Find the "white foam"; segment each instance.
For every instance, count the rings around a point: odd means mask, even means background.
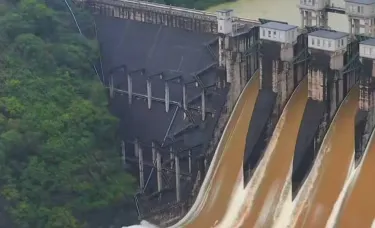
[[[152,224],[144,220],[142,221],[141,221],[139,225],[124,226],[121,228],[158,228],[158,226]]]

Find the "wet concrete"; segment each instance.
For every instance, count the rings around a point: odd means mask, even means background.
[[[344,185],[349,169],[354,150],[354,138],[355,118],[358,106],[359,91],[357,85],[349,94],[340,108],[331,126],[331,130],[327,134],[328,144],[328,148],[323,158],[321,167],[318,174],[317,180],[313,183],[314,187],[310,196],[307,202],[304,206],[297,220],[295,227],[298,228],[308,228],[325,227],[331,213],[334,205]],[[367,226],[356,226],[354,227],[365,227]]]
[[[250,120],[251,119],[259,89],[259,75],[256,75],[245,90],[243,95],[240,99],[237,108],[234,110],[233,117],[229,123],[228,127],[223,136],[223,148],[219,148],[219,153],[222,149],[222,154],[218,166],[218,168],[211,178],[211,188],[207,189],[207,199],[202,209],[197,217],[195,218],[184,227],[195,228],[209,228],[220,222],[226,211],[230,198],[242,169],[242,165],[245,148],[246,137]]]
[[[349,190],[349,194],[345,200],[343,206],[342,206],[340,215],[337,220],[337,228],[345,228],[360,227],[367,228],[371,227],[372,223],[375,218],[375,199],[374,195],[375,189],[375,180],[374,176],[375,172],[375,137],[373,137],[370,142],[369,150],[364,158],[363,164],[359,172],[359,176],[355,179],[351,190]]]
[[[254,227],[272,227],[272,220],[267,218],[273,217],[275,210],[275,206],[266,201],[274,199],[276,202],[280,197],[281,192],[292,164],[295,146],[306,103],[307,102],[308,90],[307,80],[304,79],[291,98],[284,111],[286,111],[285,119],[285,123],[282,128],[269,162],[266,170],[265,175],[262,179],[259,187],[256,191],[254,200],[251,207],[250,212],[246,217],[241,227],[245,228]]]

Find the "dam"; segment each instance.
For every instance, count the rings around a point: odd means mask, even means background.
[[[280,21],[238,18],[232,10],[223,10],[213,13],[140,1],[124,0],[75,0],[77,6],[87,9],[94,14],[102,61],[102,80],[107,87],[112,111],[120,120],[121,145],[124,167],[138,178],[138,191],[134,199],[139,218],[164,227],[331,227],[335,226],[346,227],[361,223],[365,227],[371,227],[373,217],[371,189],[375,187],[371,179],[374,120],[375,13],[371,10],[375,2],[351,0],[345,3],[345,8],[333,7],[328,0],[296,2],[301,15],[301,25],[293,25]],[[349,33],[340,32],[328,27],[328,13],[347,14]],[[368,214],[360,213],[359,209],[367,210]]]

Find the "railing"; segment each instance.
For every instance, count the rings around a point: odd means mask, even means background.
[[[94,0],[97,2],[101,2],[106,4],[117,5],[131,8],[140,9],[148,9],[153,8],[154,10],[161,11],[174,15],[185,16],[191,16],[191,15],[199,17],[203,17],[207,20],[213,21],[217,22],[217,17],[215,13],[199,10],[185,8],[172,6],[156,3],[144,1],[134,0]],[[260,24],[258,20],[252,20],[252,19],[233,17],[234,20],[242,23],[251,24]],[[74,0],[80,2],[85,2],[89,0]]]

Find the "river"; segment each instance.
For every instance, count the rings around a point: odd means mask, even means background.
[[[280,1],[270,0],[239,0],[235,2],[230,2],[222,4],[209,8],[208,11],[214,12],[221,9],[233,9],[236,16],[243,17],[251,19],[256,19],[260,18],[269,19],[288,22],[290,24],[297,25],[301,24],[300,18],[301,18],[298,7],[298,0],[284,0]],[[333,29],[345,32],[348,32],[348,21],[345,15],[334,14],[330,13],[328,17],[329,26]],[[344,0],[330,0],[334,5],[342,7],[344,6]]]

